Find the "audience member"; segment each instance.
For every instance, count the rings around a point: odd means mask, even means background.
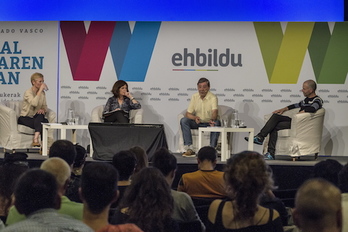
[[[50,148],[49,152],[49,156],[50,158],[54,157],[58,157],[66,161],[70,167],[71,169],[70,183],[69,184],[66,191],[70,196],[74,195],[74,196],[78,195],[79,182],[80,181],[76,180],[74,173],[73,175],[73,167],[75,159],[77,154],[75,145],[71,142],[67,140],[56,140],[52,145]]]
[[[183,174],[179,182],[178,191],[185,192],[192,197],[199,198],[222,198],[226,197],[226,195],[223,177],[223,172],[215,170],[217,159],[217,151],[212,147],[206,146],[199,150],[197,159],[198,165],[199,170],[191,173],[187,173]]]
[[[245,151],[234,155],[227,161],[226,170],[224,174],[224,179],[226,183],[227,193],[231,200],[217,200],[213,201],[209,209],[208,217],[207,232],[238,231],[266,231],[279,232],[283,231],[282,223],[279,214],[276,210],[265,208],[259,205],[259,199],[261,195],[266,189],[270,189],[273,183],[269,173],[263,156],[256,152],[250,151]]]
[[[195,152],[192,143],[192,138],[191,129],[197,129],[200,127],[215,126],[219,126],[222,124],[218,118],[218,100],[216,96],[210,90],[210,82],[208,79],[203,77],[198,80],[197,86],[198,92],[192,95],[188,108],[184,117],[180,120],[180,124],[182,132],[184,143],[185,153],[183,153],[183,157],[195,157]],[[216,148],[218,139],[219,135],[219,132],[212,132],[210,139],[210,146]]]
[[[115,154],[112,161],[113,166],[117,169],[119,176],[118,188],[119,194],[118,200],[110,207],[115,208],[116,208],[123,197],[125,192],[127,188],[131,183],[130,179],[134,172],[137,162],[135,155],[133,152],[126,150],[125,151],[121,151]]]
[[[148,167],[148,157],[145,150],[141,147],[137,146],[135,146],[130,149],[135,155],[137,160],[137,164],[134,173],[136,173],[140,171],[140,170],[146,167]]]
[[[338,186],[340,189],[342,193],[341,195],[342,201],[341,199],[342,205],[342,211],[343,225],[342,232],[348,232],[348,164],[345,164],[339,173],[338,176]]]
[[[68,215],[78,220],[82,220],[83,206],[81,203],[72,202],[64,195],[68,184],[71,171],[69,165],[62,159],[57,157],[53,157],[46,160],[41,164],[40,169],[41,169],[50,173],[56,178],[58,185],[58,193],[61,197],[61,205],[58,211],[61,214]],[[16,207],[11,207],[6,223],[8,225],[10,225],[25,219],[25,214],[20,214]]]
[[[336,186],[338,186],[338,174],[343,167],[344,166],[337,161],[338,160],[331,159],[327,159],[317,163],[314,165],[313,174],[314,178],[322,178],[330,182]]]
[[[192,200],[189,195],[183,192],[179,192],[171,189],[171,193],[174,200],[174,209],[173,213],[172,218],[179,222],[190,222],[199,221],[201,225],[202,231],[204,231],[205,227],[198,215],[194,206]],[[158,168],[162,173],[164,175],[169,186],[171,186],[173,182],[175,175],[177,167],[177,161],[176,157],[172,154],[165,148],[161,148],[155,152],[152,158],[152,163],[153,167]]]
[[[2,222],[6,222],[7,217],[10,208],[13,204],[13,197],[12,197],[17,179],[19,178],[21,174],[28,170],[28,164],[26,160],[27,158],[27,154],[18,152],[16,153],[5,153],[4,157],[4,161],[0,167],[0,218]]]
[[[173,199],[170,192],[170,189],[162,173],[157,168],[145,168],[133,176],[131,185],[127,189],[119,207],[111,222],[113,224],[133,223],[146,232],[169,232],[178,231],[178,223],[172,219],[173,207]]]
[[[61,199],[58,192],[58,187],[56,178],[51,174],[43,170],[37,169],[32,169],[23,174],[16,185],[15,192],[15,205],[20,213],[26,215],[27,219],[12,225],[2,230],[5,232],[39,232],[44,231],[61,232],[65,231],[86,232],[91,232],[93,230],[80,221],[74,219],[66,215],[59,214],[57,210],[60,206],[60,201]]]
[[[290,129],[291,125],[291,118],[287,116],[283,115],[284,112],[292,109],[299,108],[299,113],[304,113],[306,112],[311,113],[315,113],[318,109],[322,108],[323,101],[320,97],[316,95],[316,91],[317,85],[315,81],[311,80],[306,80],[302,86],[302,92],[305,98],[298,103],[292,104],[283,108],[273,111],[273,114],[260,131],[255,137],[254,135],[253,141],[255,144],[262,145],[265,138],[269,135],[269,138],[267,152],[264,156],[266,160],[267,159],[273,160],[275,157],[276,144],[278,137],[278,130]],[[249,141],[249,137],[245,137],[245,140]]]
[[[128,83],[122,80],[117,80],[114,84],[111,91],[113,96],[108,99],[103,111],[104,122],[123,123],[129,123],[129,116],[130,110],[136,109],[140,109],[141,107],[140,103],[134,98],[128,90]]]
[[[139,228],[133,224],[115,225],[110,225],[108,221],[109,210],[111,203],[117,199],[117,188],[118,174],[116,169],[111,165],[107,163],[91,163],[85,167],[84,172],[82,173],[80,193],[84,204],[83,219],[84,223],[91,227],[94,231],[101,232],[120,232],[124,231],[131,232],[142,232]]]
[[[78,193],[78,189],[80,184],[80,179],[85,162],[86,161],[87,153],[86,149],[80,145],[76,144],[75,146],[76,152],[76,156],[73,165],[73,169],[71,175],[69,184],[65,195],[66,195],[71,201],[83,203],[82,202]]]
[[[295,200],[295,208],[293,212],[293,216],[294,222],[302,232],[335,232],[342,231],[342,218],[341,195],[340,190],[333,184],[323,179],[317,178],[319,179],[311,179],[307,181],[298,189]]]
[[[270,189],[266,189],[264,193],[261,196],[260,201],[260,205],[266,208],[268,208],[275,209],[280,215],[281,221],[282,219],[282,224],[283,226],[287,226],[288,224],[289,215],[287,210],[284,204],[280,199],[275,196],[273,192],[273,188],[268,188]],[[267,170],[270,175],[270,176],[273,180],[273,172],[270,166],[267,165]],[[272,187],[274,186],[270,186],[268,187]]]

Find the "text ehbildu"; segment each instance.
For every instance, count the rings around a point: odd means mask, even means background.
[[[15,84],[19,84],[19,78],[21,72],[17,70],[40,69],[43,69],[44,63],[44,56],[22,56],[22,51],[19,46],[19,41],[14,41],[10,42],[6,41],[1,45],[0,56],[1,54],[0,61],[0,70],[12,70],[5,72],[0,71],[0,84],[4,85],[5,83],[10,85]],[[16,70],[18,71],[12,71]]]
[[[200,66],[200,67],[204,66],[213,67],[211,66],[218,67],[225,67],[229,66],[236,67],[242,67],[242,54],[237,54],[231,53],[229,47],[223,52],[219,52],[218,49],[208,49],[207,52],[203,52],[200,48],[196,48],[195,52],[188,52],[188,48],[184,48],[183,53],[176,53],[172,55],[172,64],[175,66]]]

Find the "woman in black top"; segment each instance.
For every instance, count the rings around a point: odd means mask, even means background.
[[[206,228],[207,232],[217,231],[221,232],[225,231],[238,232],[283,232],[282,223],[278,212],[272,209],[265,208],[259,205],[259,199],[261,195],[266,189],[270,189],[273,184],[264,159],[258,152],[247,151],[233,155],[227,162],[226,169],[224,176],[227,194],[232,199],[227,201],[219,200],[213,201],[209,208],[208,219],[208,224]]]

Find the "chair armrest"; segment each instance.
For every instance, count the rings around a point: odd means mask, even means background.
[[[48,108],[46,113],[46,117],[50,123],[52,123],[56,122],[56,113],[52,110]]]
[[[1,130],[0,137],[0,142],[2,145],[6,144],[9,137],[11,133],[17,132],[17,117],[16,112],[12,109],[4,105],[0,105],[0,126]]]
[[[129,116],[130,122],[133,123],[142,124],[143,122],[143,109],[141,108],[139,109],[131,110]]]
[[[300,113],[296,114],[292,117],[291,128],[291,132],[292,136],[296,136],[298,140],[299,139],[303,139],[301,138],[308,140],[308,138],[313,137],[320,137],[321,139],[323,127],[323,122],[325,113],[325,109],[321,109],[314,113]]]

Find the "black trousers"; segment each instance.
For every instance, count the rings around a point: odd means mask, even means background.
[[[35,130],[35,132],[40,132],[41,135],[42,133],[42,124],[40,123],[46,123],[50,122],[45,118],[45,115],[41,114],[35,114],[34,117],[24,116],[20,116],[18,119],[18,124],[22,125],[27,126]]]
[[[117,111],[116,111],[111,114],[112,115],[107,116],[104,118],[104,122],[121,123],[129,123],[129,114],[121,110]]]
[[[258,135],[264,138],[269,134],[270,135],[268,145],[268,151],[273,157],[275,153],[276,142],[277,142],[278,135],[277,131],[285,129],[290,129],[291,125],[291,118],[287,116],[284,116],[280,114],[273,114],[270,119],[266,122],[265,126],[263,127]]]

